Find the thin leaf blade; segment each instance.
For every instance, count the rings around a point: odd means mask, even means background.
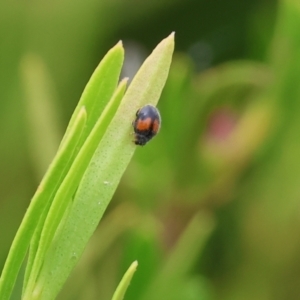
[[[64,225],[58,231],[48,253],[36,285],[36,290],[42,299],[53,299],[57,294],[66,279],[82,253],[90,237],[94,231],[117,187],[120,180],[134,153],[136,147],[132,141],[131,134],[132,130],[131,123],[138,108],[148,103],[156,106],[168,74],[174,47],[174,35],[172,34],[160,43],[145,62],[133,80],[126,93],[117,112],[112,120],[91,161],[78,188],[72,207]]]

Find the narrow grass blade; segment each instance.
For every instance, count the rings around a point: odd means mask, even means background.
[[[11,292],[21,266],[26,254],[30,241],[42,214],[45,208],[51,202],[58,187],[72,160],[74,154],[74,150],[78,143],[86,121],[86,112],[83,107],[76,118],[64,145],[60,149],[37,190],[25,215],[21,225],[19,228],[11,247],[0,278],[0,293],[1,299],[9,299]]]
[[[71,199],[74,194],[96,148],[104,134],[105,130],[116,111],[126,90],[127,78],[120,83],[111,100],[106,107],[91,133],[86,142],[82,147],[74,161],[69,171],[57,192],[54,199],[46,219],[41,236],[34,262],[24,296],[25,298],[31,293],[47,250],[62,219],[71,201]]]
[[[100,115],[110,99],[117,86],[124,58],[124,50],[121,41],[110,50],[109,50],[96,69],[85,88],[77,106],[71,118],[64,138],[62,142],[63,143],[77,115],[82,107],[86,109],[88,116],[86,127],[83,136],[83,141],[85,140],[91,131]]]
[[[136,147],[132,141],[132,121],[138,108],[148,103],[156,106],[168,74],[174,47],[174,35],[172,34],[162,41],[144,63],[129,87],[114,117],[108,127],[80,183],[65,223],[59,228],[50,247],[35,286],[33,293],[29,299],[54,299],[63,284],[81,255],[90,237],[93,233],[116,189],[121,178],[134,153]]]
[[[84,92],[76,112],[73,116],[63,141],[60,146],[59,150],[33,198],[14,240],[1,276],[0,283],[0,293],[1,297],[5,295],[4,299],[8,299],[15,281],[16,277],[26,253],[32,236],[38,225],[43,226],[44,222],[41,218],[46,216],[48,212],[45,212],[49,207],[60,185],[67,173],[75,157],[82,145],[88,134],[91,130],[97,119],[111,97],[117,85],[124,57],[124,52],[121,43],[120,43],[110,50],[94,73],[90,82]],[[99,78],[106,77],[105,84],[98,85]],[[89,111],[86,111],[85,104]],[[31,268],[31,259],[29,268]],[[34,252],[30,255],[34,256]]]
[[[124,275],[115,292],[112,298],[112,300],[123,300],[124,296],[134,274],[138,265],[138,261],[134,261],[130,266]]]

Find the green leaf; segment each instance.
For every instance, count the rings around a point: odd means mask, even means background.
[[[178,289],[181,289],[181,285],[185,282],[185,278],[197,259],[200,252],[213,229],[214,225],[214,219],[210,216],[205,214],[197,213],[190,222],[172,251],[169,255],[167,260],[152,283],[142,299],[144,300],[157,299],[172,299],[176,298],[176,293],[178,293]]]
[[[63,140],[55,157],[32,200],[13,242],[0,278],[0,296],[4,299],[9,299],[12,289],[31,240],[34,232],[41,233],[45,218],[57,191],[69,170],[72,163],[88,134],[91,130],[97,119],[93,110],[97,111],[98,117],[110,99],[117,85],[124,57],[124,53],[121,43],[112,48],[101,62],[88,83],[79,103],[80,105],[74,113]],[[35,252],[38,248],[39,236],[36,236],[30,253],[29,262],[26,272],[25,279],[26,284],[33,265],[33,259]],[[105,78],[105,84],[96,85],[100,78]],[[94,104],[99,102],[99,105]]]
[[[69,171],[57,192],[47,216],[41,235],[33,266],[31,270],[28,285],[26,288],[25,295],[30,295],[44,259],[47,250],[51,243],[57,229],[67,209],[83,175],[90,161],[93,154],[105,132],[105,130],[116,111],[124,94],[126,87],[127,79],[122,81],[93,129],[86,142],[82,147],[74,161]]]
[[[121,300],[123,299],[127,289],[135,272],[138,265],[138,261],[134,261],[130,266],[124,275],[115,292],[112,298],[112,300]]]
[[[61,137],[61,126],[57,111],[58,110],[55,92],[53,85],[53,81],[49,74],[44,61],[38,56],[38,55],[28,54],[22,58],[21,65],[21,74],[25,98],[25,103],[26,122],[28,125],[28,132],[27,136],[32,163],[38,179],[42,178],[51,160],[57,152],[57,146],[59,145]]]
[[[104,110],[113,93],[116,88],[124,58],[124,50],[121,41],[109,51],[97,67],[85,88],[78,104],[71,118],[64,139],[68,134],[70,128],[71,128],[74,121],[81,108],[85,106],[88,116],[88,118],[83,137],[83,141],[85,140],[93,128],[100,115]]]
[[[12,289],[27,251],[30,241],[40,219],[41,214],[48,208],[56,190],[57,190],[64,174],[69,166],[74,154],[74,150],[79,141],[82,132],[86,121],[86,112],[84,108],[82,108],[75,121],[63,146],[59,150],[58,154],[55,158],[37,190],[25,215],[21,225],[18,230],[11,247],[0,278],[0,296],[4,299],[9,299]]]
[[[168,74],[174,47],[174,35],[172,34],[162,41],[144,63],[131,83],[114,117],[108,127],[81,181],[68,214],[64,220],[64,224],[60,226],[49,249],[37,280],[35,288],[29,299],[54,299],[81,255],[90,237],[93,233],[116,189],[122,176],[132,157],[136,148],[132,140],[132,121],[138,108],[148,103],[156,106]]]

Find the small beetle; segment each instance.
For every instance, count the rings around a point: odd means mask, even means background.
[[[161,120],[160,114],[156,107],[155,107],[151,105],[145,105],[136,112],[136,119],[132,123],[134,129],[135,137],[134,144],[143,146],[149,141],[158,133],[160,128]]]

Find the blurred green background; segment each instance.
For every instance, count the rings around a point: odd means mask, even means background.
[[[12,240],[31,198],[56,151],[73,110],[89,77],[105,53],[121,39],[124,43],[126,58],[123,75],[132,78],[138,67],[159,41],[174,31],[176,32],[176,49],[169,77],[158,106],[162,116],[162,126],[160,134],[144,148],[138,148],[105,216],[88,246],[80,262],[60,294],[59,299],[110,299],[121,277],[132,261],[138,260],[139,266],[125,298],[146,300],[275,299],[300,299],[300,289],[300,73],[300,6],[298,0],[243,0],[210,1],[182,0],[129,1],[89,0],[80,3],[67,0],[58,2],[2,2],[0,12],[0,135],[1,143],[0,194],[0,264],[3,265]],[[14,299],[21,288],[21,279],[17,284]]]

